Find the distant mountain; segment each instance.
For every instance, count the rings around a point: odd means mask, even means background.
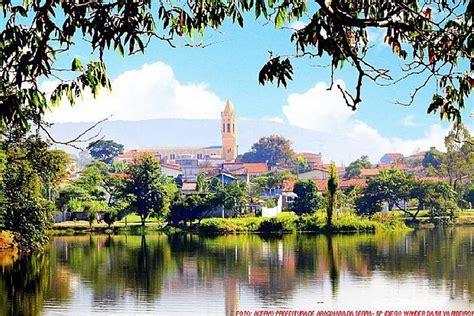
[[[160,146],[208,146],[221,144],[220,120],[196,120],[174,119],[153,119],[140,121],[108,121],[101,124],[94,130],[106,139],[111,139],[124,145],[126,149],[141,149]],[[238,149],[240,154],[246,151],[261,137],[276,134],[281,135],[291,140],[295,151],[321,152],[325,161],[334,160],[338,165],[343,161],[348,163],[363,154],[374,152],[370,145],[356,142],[348,136],[337,136],[297,127],[287,124],[264,120],[242,119],[237,121],[238,137]],[[74,138],[93,124],[89,122],[82,123],[56,123],[51,127],[50,132],[57,140],[66,141]],[[78,153],[74,148],[58,146],[71,153]],[[91,131],[86,135],[90,136],[95,133]]]

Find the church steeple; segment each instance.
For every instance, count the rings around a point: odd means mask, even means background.
[[[229,99],[228,101],[227,99],[224,111],[224,113],[229,114],[234,113],[234,108],[232,103]]]
[[[236,140],[237,136],[236,123],[236,118],[233,105],[230,100],[227,100],[224,111],[221,112],[222,134],[222,138],[223,154],[222,156],[225,161],[234,161],[237,156],[237,149]]]

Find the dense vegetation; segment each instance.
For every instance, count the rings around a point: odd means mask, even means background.
[[[25,134],[19,130],[13,130],[3,142],[0,154],[1,188],[1,200],[0,217],[3,228],[12,232],[17,243],[25,250],[40,248],[46,240],[46,231],[51,223],[52,216],[62,214],[72,219],[77,218],[87,221],[91,231],[96,223],[104,222],[109,228],[125,217],[135,214],[143,227],[151,217],[159,227],[171,226],[180,229],[212,233],[237,232],[335,231],[373,231],[377,229],[399,229],[404,227],[402,221],[418,222],[421,216],[434,224],[450,224],[457,216],[460,208],[472,205],[474,188],[471,178],[473,161],[472,138],[467,129],[462,128],[463,133],[458,138],[453,130],[446,138],[447,153],[430,150],[417,163],[423,166],[427,174],[437,176],[425,179],[397,168],[397,164],[406,162],[398,161],[389,168],[380,169],[378,174],[368,179],[365,187],[341,187],[337,169],[334,163],[330,163],[324,188],[318,188],[313,180],[297,180],[298,167],[309,164],[300,158],[280,159],[274,160],[276,168],[250,180],[225,183],[221,179],[199,175],[195,183],[196,188],[189,192],[182,191],[183,181],[162,175],[159,161],[149,155],[140,156],[128,164],[111,160],[122,146],[109,141],[100,145],[106,153],[97,155],[97,159],[82,169],[74,180],[70,179],[70,160],[68,155],[61,151],[49,149],[49,144],[36,135]],[[276,207],[278,195],[286,182],[294,182],[293,192],[297,195],[287,211],[274,218],[263,219],[259,217],[259,209]],[[368,167],[365,156],[350,164],[349,177],[358,178],[361,167]],[[293,153],[290,142],[280,137],[268,137],[265,142],[270,149],[283,142],[289,146],[284,152]],[[210,218],[224,215],[233,219]],[[91,151],[97,149],[94,143],[88,146]]]

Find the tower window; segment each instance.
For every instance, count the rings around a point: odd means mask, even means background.
[[[233,129],[233,133],[235,133],[235,124],[232,124]]]
[[[223,124],[222,127],[222,132],[225,132],[225,124]]]
[[[227,132],[231,132],[231,126],[230,128],[231,124],[229,122],[227,125]]]
[[[202,160],[203,158],[203,157],[202,153],[198,153],[197,155],[197,159]]]

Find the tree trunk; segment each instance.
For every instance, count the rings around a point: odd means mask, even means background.
[[[146,217],[142,215],[141,216],[141,223],[142,227],[145,227],[145,223]]]

